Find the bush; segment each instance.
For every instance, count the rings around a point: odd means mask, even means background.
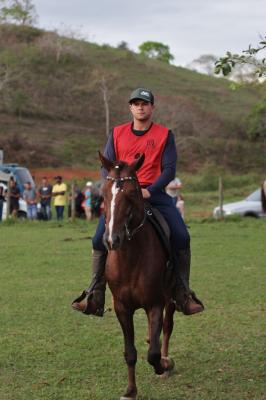
[[[182,183],[183,182],[185,191],[194,192],[207,192],[218,191],[219,177],[222,177],[223,181],[223,185],[225,190],[238,190],[244,187],[248,187],[253,188],[260,185],[260,179],[258,175],[253,173],[242,175],[234,175],[220,167],[220,168],[212,164],[207,164],[198,174],[192,175],[186,175],[183,180],[181,176]]]
[[[258,138],[265,139],[266,137],[266,99],[264,99],[264,100],[255,105],[252,109],[252,110],[247,119],[247,123],[248,125],[247,130],[247,134],[250,139],[260,139]]]
[[[43,35],[43,31],[39,29],[32,26],[26,25],[25,25],[4,24],[0,26],[0,31],[1,39],[4,39],[5,37],[10,40],[12,37],[14,41],[24,43],[22,42],[29,43],[34,42],[36,39]]]

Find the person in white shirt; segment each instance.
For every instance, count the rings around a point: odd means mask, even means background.
[[[180,190],[182,187],[182,183],[180,179],[176,177],[176,178],[169,183],[166,187],[166,191],[168,195],[172,198],[174,205],[176,206],[180,213],[183,219],[184,219],[184,201],[182,195],[180,194]]]

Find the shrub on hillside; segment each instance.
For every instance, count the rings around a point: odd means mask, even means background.
[[[248,117],[247,120],[248,127],[247,128],[247,134],[249,138],[253,140],[260,139],[265,139],[266,137],[266,98],[260,102],[253,107],[251,112]]]
[[[0,27],[0,35],[1,41],[8,42],[12,41],[13,43],[17,42],[22,43],[29,43],[33,42],[43,34],[43,31],[39,29],[32,26],[25,25],[19,26],[11,24],[1,24]]]

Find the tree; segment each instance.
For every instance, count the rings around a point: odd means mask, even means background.
[[[13,87],[23,76],[24,71],[17,64],[15,59],[6,52],[1,52],[0,69],[0,98],[5,99],[3,100],[8,101],[11,99],[14,92]]]
[[[105,114],[106,130],[106,136],[108,137],[110,130],[110,111],[109,102],[111,97],[110,90],[108,86],[108,79],[104,73],[100,78],[99,81],[99,86],[103,97],[103,101],[105,110]]]
[[[139,47],[140,54],[150,58],[165,62],[169,64],[171,62],[170,61],[174,60],[174,57],[170,52],[169,46],[159,42],[149,41],[145,41],[147,42],[142,43]]]
[[[46,32],[42,34],[39,38],[37,42],[38,46],[43,54],[47,55],[49,54],[53,54],[57,63],[60,63],[61,59],[65,56],[72,56],[77,58],[81,57],[84,53],[84,48],[79,41],[75,41],[73,40],[65,34],[64,36],[59,34],[57,30],[51,32]]]
[[[110,101],[115,92],[118,90],[118,85],[116,84],[116,80],[117,76],[115,74],[100,67],[100,68],[94,70],[91,77],[90,87],[96,87],[100,91],[103,102],[105,113],[105,133],[108,138],[110,131]]]
[[[196,59],[191,62],[188,66],[189,69],[195,70],[201,73],[204,73],[210,76],[213,76],[214,74],[214,67],[216,60],[217,62],[217,57],[211,54],[203,54]]]
[[[25,110],[26,110],[29,103],[30,98],[29,97],[23,90],[19,89],[12,93],[12,102],[11,104],[14,112],[18,117],[20,120],[22,117],[24,109]]]
[[[118,43],[117,48],[123,50],[128,50],[128,51],[130,50],[129,47],[128,43],[125,41],[120,41],[122,42]]]
[[[9,64],[1,63],[0,66],[0,93],[3,92],[3,91],[5,87],[9,82],[10,78],[10,69],[8,65]]]
[[[215,76],[215,64],[218,58],[217,56],[210,54],[203,54],[186,66],[190,69],[195,70],[200,73],[206,74],[210,76]],[[254,76],[255,68],[253,65],[243,64],[237,64],[232,71],[229,78],[230,79],[237,82],[250,82],[254,81]]]
[[[256,48],[251,46],[250,44],[248,49],[242,51],[242,54],[233,54],[228,51],[225,56],[221,57],[215,64],[215,73],[217,74],[221,73],[225,76],[229,75],[235,66],[243,64],[251,65],[255,67],[255,74],[259,77],[266,77],[266,58],[258,59],[255,57],[257,53],[265,51],[266,47],[266,35],[259,43]]]
[[[32,0],[0,0],[0,22],[9,23],[16,23],[20,25],[33,25],[37,20],[37,15],[35,7]]]

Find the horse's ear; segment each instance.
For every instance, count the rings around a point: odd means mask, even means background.
[[[136,171],[142,166],[145,159],[145,155],[144,153],[140,155],[130,166],[130,168],[135,171]]]
[[[99,150],[98,154],[99,152],[99,158],[101,162],[103,167],[108,171],[109,171],[114,167],[114,163],[103,156],[101,152]]]

